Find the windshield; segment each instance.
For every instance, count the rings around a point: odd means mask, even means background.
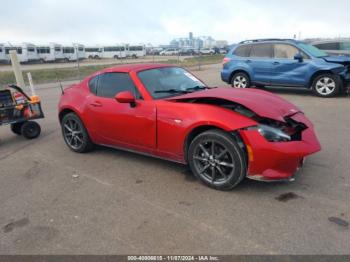
[[[316,47],[309,44],[303,43],[299,43],[298,45],[308,53],[315,57],[319,58],[328,56],[329,55],[325,52],[321,50]]]
[[[165,67],[163,68],[159,68],[142,71],[137,74],[139,78],[143,84],[147,89],[153,98],[162,98],[174,96],[184,93],[187,93],[202,90],[206,88],[206,85],[190,73],[182,68],[176,67]]]

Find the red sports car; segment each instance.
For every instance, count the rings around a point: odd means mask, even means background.
[[[195,176],[207,185],[216,189],[227,190],[234,188],[246,177],[259,180],[292,180],[294,174],[303,163],[305,157],[320,150],[320,145],[314,132],[313,126],[300,109],[283,99],[268,92],[254,89],[239,89],[208,87],[199,79],[185,69],[171,65],[159,64],[134,64],[114,67],[100,71],[84,79],[81,83],[73,85],[65,89],[59,104],[59,117],[65,142],[71,150],[81,153],[91,150],[94,144],[103,145],[154,156],[189,165]]]

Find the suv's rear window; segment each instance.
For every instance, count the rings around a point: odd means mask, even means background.
[[[251,45],[243,45],[238,47],[237,47],[234,52],[234,55],[241,57],[247,57],[249,56],[250,46]]]
[[[272,58],[272,45],[270,44],[255,44],[251,46],[250,57],[255,57],[268,58]]]

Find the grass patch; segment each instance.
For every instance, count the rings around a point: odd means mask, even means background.
[[[77,67],[63,68],[49,69],[45,69],[29,70],[23,71],[23,77],[27,85],[28,83],[26,73],[31,72],[34,84],[39,84],[55,82],[59,79],[62,81],[76,80],[81,79],[97,71],[117,65],[120,65],[120,63],[116,63],[115,65],[95,65],[81,66],[79,72]],[[175,59],[171,59],[164,61],[160,61],[160,63],[165,63],[177,65],[185,67],[190,67],[202,65],[213,64],[219,63],[223,60],[223,55],[214,55],[210,56],[198,56],[184,59],[183,61]],[[6,71],[4,72],[0,72],[0,86],[16,83],[15,78],[13,71]]]

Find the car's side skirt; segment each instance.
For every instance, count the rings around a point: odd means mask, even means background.
[[[160,159],[164,160],[181,164],[185,165],[188,164],[184,161],[178,160],[175,159],[162,156],[161,156],[154,154],[140,151],[131,149],[129,148],[121,147],[113,145],[101,144],[98,145],[103,146],[120,150],[137,154],[146,156]]]
[[[286,87],[293,87],[308,88],[303,85],[298,85],[282,84],[275,84],[263,82],[259,82],[255,81],[251,83],[254,85],[260,85],[271,86]]]

